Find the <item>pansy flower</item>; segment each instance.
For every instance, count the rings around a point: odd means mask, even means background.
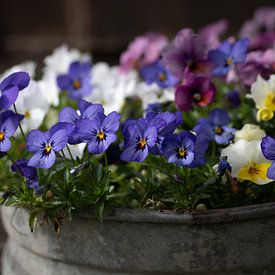
[[[61,129],[53,127],[47,132],[43,132],[39,130],[32,130],[29,134],[26,141],[27,150],[35,154],[28,160],[28,165],[37,168],[43,168],[47,169],[53,166],[55,162],[56,158],[56,152],[60,151],[67,145],[68,137],[66,129]]]
[[[214,109],[214,110],[210,112],[208,118],[206,119],[199,119],[198,124],[194,127],[194,131],[197,132],[204,133],[210,141],[211,140],[215,140],[216,143],[221,144],[228,144],[233,138],[233,134],[236,130],[227,126],[231,121],[230,117],[229,116],[226,112],[221,109]]]
[[[125,137],[124,142],[125,142],[124,146],[123,151],[120,157],[122,161],[131,161],[129,162],[135,161],[140,162],[144,161],[147,157],[149,152],[149,148],[152,148],[156,144],[157,140],[157,128],[153,125],[146,125],[145,123],[141,123],[141,121],[137,121],[134,123],[129,124],[125,131],[124,136]]]
[[[248,180],[254,183],[261,185],[266,184],[273,181],[267,173],[272,162],[265,158],[261,150],[261,141],[247,141],[242,139],[233,144],[230,145],[221,151],[221,157],[227,157],[228,162],[232,168],[231,175],[236,178],[240,180]]]
[[[26,178],[27,182],[27,186],[31,189],[33,189],[37,191],[39,188],[39,184],[38,180],[37,169],[28,165],[28,160],[24,159],[19,159],[21,160],[17,160],[11,167],[11,169],[13,172],[17,172],[21,175]]]
[[[259,121],[263,120],[266,121],[272,119],[274,115],[275,107],[275,75],[271,75],[269,80],[265,80],[260,76],[258,76],[256,82],[253,83],[251,87],[251,94],[246,96],[253,99],[255,103],[258,110],[257,115],[257,120]]]
[[[226,175],[225,174],[227,170],[230,174],[232,172],[232,168],[230,164],[228,163],[227,158],[228,157],[222,157],[220,160],[219,164],[218,165],[217,170],[220,176]]]
[[[0,84],[0,92],[1,90],[0,99],[0,108],[4,109],[8,109],[10,108],[12,104],[14,104],[18,96],[19,92],[20,91],[27,87],[30,81],[30,78],[28,73],[24,72],[15,72],[17,73],[13,73],[4,79]]]
[[[151,121],[155,121],[153,125],[157,128],[157,139],[156,146],[150,149],[150,153],[158,154],[162,152],[162,146],[163,139],[167,136],[171,134],[175,131],[176,127],[183,123],[182,114],[181,112],[174,112],[176,113],[167,112],[161,113],[149,112],[146,116],[147,126]]]
[[[168,160],[168,162],[177,164],[178,165],[191,168],[197,167],[203,165],[205,161],[204,158],[204,154],[208,147],[208,141],[201,136],[198,136],[194,133],[187,131],[183,131],[179,134],[174,134],[167,136],[164,140],[162,144],[162,148],[163,154]]]
[[[181,29],[176,36],[169,46],[166,47],[163,52],[162,57],[163,64],[168,68],[173,75],[182,80],[184,76],[189,73],[198,74],[205,74],[208,70],[209,64],[207,60],[207,50],[208,52],[207,41],[203,40],[201,36],[195,35],[191,29]]]
[[[81,137],[83,141],[88,143],[88,152],[95,154],[100,154],[106,151],[111,144],[116,141],[117,138],[116,133],[119,128],[120,124],[120,116],[117,112],[113,112],[106,116],[102,113],[98,113],[96,117],[92,120],[84,119],[78,120],[76,124],[76,133]]]
[[[129,45],[126,51],[121,54],[120,59],[120,70],[125,73],[130,71],[130,70],[135,68],[139,69],[158,60],[163,49],[167,46],[168,42],[168,38],[164,35],[157,33],[147,33],[143,35],[135,38]]]
[[[184,112],[187,112],[191,110],[193,106],[197,106],[204,107],[211,103],[214,100],[216,92],[216,89],[214,85],[208,78],[202,77],[197,77],[188,85],[186,85],[178,86],[176,90],[175,97],[175,102],[178,109]]]
[[[78,61],[71,63],[68,73],[63,75],[59,75],[57,78],[57,83],[60,89],[64,91],[67,91],[69,98],[70,98],[74,100],[80,100],[91,93],[92,89],[91,82],[91,63],[89,62],[81,62]]]
[[[0,152],[7,152],[9,151],[11,147],[11,143],[10,139],[13,135],[18,127],[20,122],[24,117],[25,116],[15,114],[11,111],[6,111],[0,114]]]
[[[213,75],[218,76],[226,76],[230,69],[232,69],[234,64],[236,64],[243,63],[245,60],[248,47],[248,39],[242,39],[233,44],[226,40],[216,49],[215,50],[211,50],[208,55],[210,61],[214,63],[215,67],[213,71]]]
[[[262,152],[265,158],[272,161],[272,163],[270,167],[268,168],[267,175],[269,178],[274,180],[275,178],[275,140],[273,137],[267,136],[262,139],[261,146]]]
[[[59,116],[59,121],[60,123],[58,124],[60,128],[65,128],[68,132],[68,143],[74,145],[82,142],[82,138],[78,134],[76,131],[76,125],[77,121],[81,119],[86,120],[91,120],[95,118],[100,113],[104,114],[104,110],[101,104],[92,104],[87,101],[83,100],[81,100],[78,104],[79,111],[75,111],[73,108],[69,107],[65,107],[60,111]]]
[[[140,74],[141,72],[141,75],[144,79],[147,84],[157,83],[157,84],[160,88],[164,88],[173,87],[178,81],[178,79],[174,76],[163,66],[159,60],[155,62],[142,68]]]

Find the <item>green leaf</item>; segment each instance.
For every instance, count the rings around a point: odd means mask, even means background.
[[[32,211],[29,216],[29,225],[31,232],[34,232],[35,227],[36,229],[38,218],[38,213],[35,209],[35,211]]]

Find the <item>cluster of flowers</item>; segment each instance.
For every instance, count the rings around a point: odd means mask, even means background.
[[[187,168],[201,167],[206,163],[208,148],[214,144],[214,155],[219,177],[226,175],[232,179],[253,182],[260,185],[275,181],[275,140],[257,125],[246,123],[240,131],[233,123],[238,120],[238,115],[226,111],[222,106],[224,102],[229,111],[238,110],[240,119],[256,123],[273,119],[275,107],[275,8],[263,8],[256,12],[254,18],[244,24],[240,31],[239,39],[231,37],[221,42],[220,37],[227,29],[227,22],[222,20],[203,28],[196,34],[190,29],[181,29],[172,41],[162,34],[148,33],[135,39],[121,56],[119,66],[111,67],[104,63],[97,63],[92,65],[90,56],[64,46],[56,49],[51,56],[46,57],[42,79],[35,80],[34,63],[27,63],[13,67],[1,76],[0,91],[0,154],[9,156],[12,145],[11,138],[22,133],[30,158],[13,161],[12,170],[26,178],[27,186],[32,189],[39,190],[38,169],[49,169],[57,162],[57,156],[63,159],[80,160],[86,147],[89,153],[93,155],[103,154],[117,139],[121,150],[120,159],[126,162],[143,162],[151,154],[166,158],[168,162]],[[128,97],[139,98],[142,103],[143,118],[128,118],[122,121],[124,103]],[[242,116],[243,104],[249,105],[254,100],[257,111],[256,116],[251,106],[251,118]],[[123,140],[118,138],[119,128],[124,136]],[[42,126],[50,130],[44,132],[37,129]],[[66,98],[66,105],[61,102],[60,97]],[[225,101],[218,102],[219,96]],[[70,107],[70,103],[78,109]]]

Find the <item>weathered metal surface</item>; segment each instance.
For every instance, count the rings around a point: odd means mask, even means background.
[[[116,210],[113,216],[109,216],[102,225],[93,217],[88,215],[71,221],[65,221],[59,239],[55,234],[51,225],[44,225],[38,228],[34,233],[30,232],[28,225],[28,213],[23,209],[3,208],[2,213],[5,227],[9,235],[9,240],[5,247],[2,260],[2,275],[24,275],[37,274],[41,275],[114,274],[238,274],[275,274],[275,203],[223,210],[206,211],[199,214],[173,214],[150,211]]]

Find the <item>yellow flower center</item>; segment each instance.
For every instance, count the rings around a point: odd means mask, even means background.
[[[0,131],[0,142],[4,140],[5,136],[4,132],[2,131]]]
[[[268,180],[267,173],[268,168],[270,167],[271,163],[249,163],[244,166],[244,167],[240,169],[237,175],[237,176],[239,179],[248,180],[257,184],[260,184],[262,179],[262,181]]]
[[[99,141],[101,141],[105,139],[105,133],[101,130],[97,133],[97,137]]]
[[[159,80],[162,81],[166,81],[167,79],[167,78],[166,74],[162,73],[159,73]]]
[[[273,110],[266,108],[262,108],[258,110],[257,115],[257,121],[267,121],[273,118],[274,115]]]
[[[183,148],[179,148],[178,153],[177,152],[178,157],[182,159],[183,158],[185,158],[187,154],[186,150]]]
[[[226,64],[229,66],[233,64],[233,62],[232,57],[231,59],[230,57],[226,59]]]
[[[44,154],[48,155],[51,151],[52,147],[50,144],[47,144],[44,149]]]
[[[24,115],[24,116],[26,119],[30,119],[31,117],[31,113],[28,111],[26,111]]]
[[[141,138],[138,143],[137,145],[138,149],[143,150],[145,147],[147,143],[147,140],[145,138]]]
[[[73,88],[78,90],[79,89],[81,88],[81,82],[78,80],[73,81],[73,85],[72,83]]]
[[[215,127],[215,133],[219,135],[222,134],[223,130],[221,127]]]
[[[271,92],[267,95],[265,102],[265,105],[267,109],[269,109],[273,111],[275,111],[275,93]]]

